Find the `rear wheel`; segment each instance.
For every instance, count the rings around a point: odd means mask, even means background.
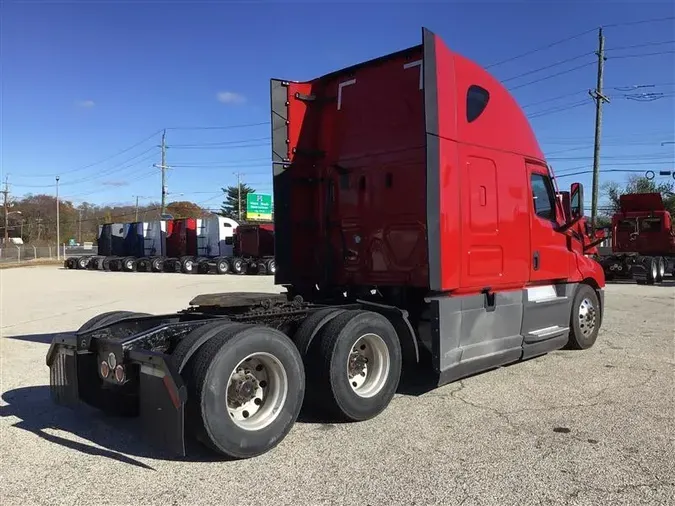
[[[237,257],[232,260],[231,264],[232,270],[235,274],[243,274],[245,271],[245,267],[243,259]]]
[[[659,256],[656,260],[657,264],[657,269],[656,282],[658,283],[662,283],[664,279],[666,268],[666,263],[664,258]]]
[[[396,392],[400,379],[402,367],[402,354],[399,339],[394,327],[383,315],[369,311],[346,311],[333,318],[323,326],[316,337],[318,341],[316,345],[311,347],[308,358],[316,361],[316,367],[312,367],[312,383],[323,402],[324,409],[336,417],[350,421],[362,421],[375,417],[387,407]]]
[[[80,269],[86,269],[89,259],[88,257],[79,257],[81,258],[77,259],[77,268]]]
[[[652,257],[647,257],[643,260],[646,270],[646,284],[653,285],[657,281],[658,273],[658,264],[656,258]]]
[[[151,262],[151,268],[152,272],[162,272],[164,269],[164,263],[162,259],[160,258],[153,258]]]
[[[584,350],[592,347],[597,339],[601,319],[600,314],[601,310],[597,293],[592,287],[586,284],[581,284],[578,289],[573,300],[572,311],[570,319],[570,329],[569,340],[567,346],[570,349]]]
[[[270,259],[267,263],[267,269],[268,273],[273,275],[276,271],[276,266],[275,259]]]
[[[135,258],[131,257],[125,257],[121,262],[122,266],[122,270],[126,272],[132,272],[136,270],[136,265]]]
[[[195,272],[195,263],[193,259],[188,257],[181,260],[181,268],[182,272],[187,274],[191,274]]]
[[[230,265],[227,259],[219,258],[220,259],[216,259],[216,272],[219,274],[226,274],[230,272]]]
[[[184,373],[188,384],[188,416],[197,438],[212,449],[228,457],[240,459],[253,457],[269,451],[281,442],[291,429],[299,414],[304,396],[305,380],[302,361],[294,344],[283,333],[268,327],[248,325],[226,325],[219,334],[206,342],[189,361]]]

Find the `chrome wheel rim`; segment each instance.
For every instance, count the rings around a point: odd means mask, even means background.
[[[387,345],[379,335],[371,333],[360,336],[354,344],[348,357],[346,366],[348,379],[351,388],[359,397],[368,398],[376,395],[383,389],[388,377],[391,364]]]
[[[274,356],[265,352],[258,352],[250,355],[243,359],[234,369],[229,378],[227,388],[227,411],[233,423],[242,429],[250,431],[258,431],[270,425],[279,415],[288,395],[288,376],[282,363]]]
[[[579,326],[582,334],[586,337],[590,336],[595,329],[596,321],[596,309],[592,302],[588,298],[584,298],[580,304],[578,312]]]

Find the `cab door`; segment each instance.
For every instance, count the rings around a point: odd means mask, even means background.
[[[527,163],[531,193],[530,226],[531,243],[530,262],[530,282],[550,281],[568,278],[570,274],[570,257],[572,253],[569,248],[567,234],[557,231],[559,220],[554,187],[546,167]]]

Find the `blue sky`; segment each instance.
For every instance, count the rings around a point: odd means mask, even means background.
[[[302,80],[419,43],[422,25],[436,32],[453,49],[483,65],[493,64],[604,24],[607,53],[605,89],[611,100],[604,110],[601,181],[624,180],[627,174],[609,170],[674,169],[675,144],[660,145],[675,138],[675,20],[637,24],[625,23],[675,16],[673,2],[546,1],[456,2],[259,2],[140,1],[36,2],[3,0],[0,14],[1,100],[0,162],[3,176],[8,172],[12,194],[54,193],[54,174],[60,174],[60,195],[74,200],[101,203],[159,200],[161,188],[159,170],[151,166],[159,161],[159,130],[167,127],[169,200],[189,199],[213,209],[220,206],[219,188],[236,182],[235,170],[260,193],[271,191],[269,125],[224,129],[189,128],[265,123],[269,120],[269,77]],[[595,65],[548,77],[593,61],[597,43],[596,31],[489,69],[508,86],[528,114],[544,150],[565,186],[578,179],[585,184],[589,201],[591,174],[563,177],[592,167],[594,107],[587,91],[595,85]],[[570,62],[522,75],[573,57]],[[207,145],[226,142],[225,148]]]

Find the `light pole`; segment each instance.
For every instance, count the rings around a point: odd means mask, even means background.
[[[59,185],[59,181],[60,177],[56,175],[56,228],[57,256],[57,260],[60,260],[60,224],[59,203],[59,195],[58,191]]]

